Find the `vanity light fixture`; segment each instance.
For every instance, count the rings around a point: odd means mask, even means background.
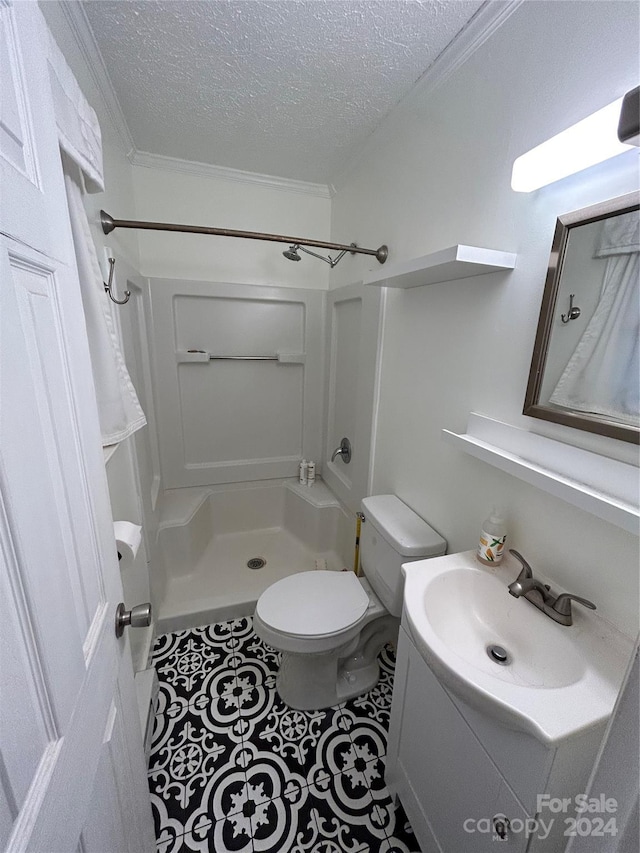
[[[617,131],[623,97],[613,102],[563,131],[517,158],[513,165],[511,184],[512,189],[518,192],[530,192],[613,157],[633,147],[618,140]]]

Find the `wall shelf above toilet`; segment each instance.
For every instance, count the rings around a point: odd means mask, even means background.
[[[633,465],[613,459],[471,412],[466,434],[458,434],[446,429],[441,430],[443,439],[469,454],[503,471],[637,536],[640,513],[637,500],[637,468]]]
[[[497,272],[510,270],[515,267],[517,254],[459,244],[454,246],[407,261],[391,264],[364,277],[364,285],[382,286],[398,288],[411,288]]]

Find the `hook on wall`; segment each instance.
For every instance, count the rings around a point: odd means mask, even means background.
[[[131,292],[125,289],[124,294],[125,298],[121,300],[117,299],[112,289],[115,263],[115,258],[111,257],[109,259],[108,257],[109,269],[108,283],[103,282],[105,290],[109,297],[115,304],[120,305],[126,304],[130,300]]]
[[[561,316],[561,322],[564,324],[568,324],[572,320],[577,319],[581,313],[581,309],[578,307],[573,305],[575,294],[570,294],[569,299],[569,310],[567,315],[563,314]]]

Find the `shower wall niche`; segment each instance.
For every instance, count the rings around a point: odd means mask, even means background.
[[[165,489],[296,476],[300,457],[320,459],[322,446],[323,342],[324,293],[311,290],[209,282],[150,279],[150,289],[153,320],[153,347],[160,455]]]

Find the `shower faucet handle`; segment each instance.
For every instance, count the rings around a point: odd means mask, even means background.
[[[336,457],[340,456],[345,464],[349,464],[351,460],[352,450],[350,441],[347,437],[343,437],[340,446],[332,453],[331,462],[335,461]]]

